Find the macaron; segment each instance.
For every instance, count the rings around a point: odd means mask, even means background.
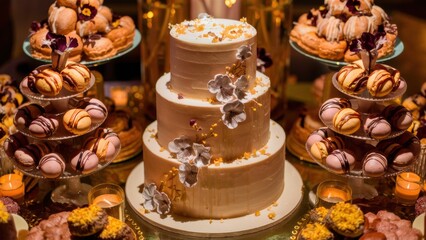
[[[338,133],[345,134],[349,135],[355,133],[360,128],[361,124],[361,115],[356,111],[351,108],[343,108],[337,112],[334,116],[333,121],[333,126],[334,128]]]
[[[38,163],[38,168],[43,176],[47,178],[57,178],[61,176],[65,170],[65,161],[63,157],[58,153],[50,153],[48,154],[43,156],[40,160],[39,165]]]
[[[63,84],[64,88],[71,92],[81,92],[87,88],[90,82],[91,74],[89,69],[84,65],[79,63],[71,62],[67,62],[66,66],[65,67],[60,73],[63,79]]]
[[[13,157],[16,150],[20,148],[29,144],[27,137],[20,132],[19,131],[9,136],[8,139],[6,139],[3,145],[4,149],[6,153],[9,157]]]
[[[397,143],[401,144],[402,146],[407,148],[413,153],[414,157],[417,157],[420,153],[421,148],[421,144],[419,138],[411,133],[407,131],[406,131],[397,138]]]
[[[326,158],[325,161],[325,165],[331,170],[335,173],[339,174],[343,174],[348,173],[353,169],[355,164],[355,160],[354,153],[347,149],[335,149],[337,150],[333,150]]]
[[[393,141],[388,141],[384,143],[379,142],[377,146],[378,149],[383,152],[387,159],[391,167],[397,170],[401,170],[409,166],[414,160],[414,154],[407,148],[402,146],[401,144],[392,142]]]
[[[331,98],[327,100],[321,105],[319,112],[319,114],[321,118],[324,122],[326,124],[331,124],[333,121],[334,116],[337,112],[343,108],[349,108],[351,107],[351,103],[348,99],[342,98]]]
[[[57,72],[50,68],[45,68],[47,69],[44,69],[36,75],[35,76],[35,86],[38,92],[43,95],[50,97],[53,97],[59,94],[59,93],[62,89],[63,85],[63,80],[61,74]]]
[[[43,138],[49,137],[53,135],[57,130],[59,125],[59,121],[54,117],[49,117],[42,115],[41,115],[32,121],[28,128],[31,134],[36,137]]]
[[[369,76],[367,82],[367,88],[371,96],[376,97],[384,97],[386,96],[393,91],[395,86],[398,84],[397,82],[391,74],[387,70],[383,69],[377,69],[373,71],[372,71]]]
[[[408,110],[403,106],[396,104],[392,104],[387,106],[383,109],[382,114],[387,120],[391,125],[394,128],[400,130],[405,130],[409,128],[411,126],[413,119],[411,112]]]
[[[346,92],[357,95],[364,91],[366,88],[368,78],[367,73],[367,72],[363,67],[361,62],[357,62],[355,63],[349,64],[346,66],[342,67],[336,75],[336,78],[342,89]]]
[[[86,133],[90,130],[92,122],[90,116],[86,111],[82,109],[75,108],[69,110],[64,114],[63,119],[63,123],[66,130],[72,133],[77,135],[81,135]]]
[[[76,171],[84,173],[84,174],[89,173],[93,171],[98,168],[99,159],[95,153],[89,150],[82,150],[76,155],[71,159],[71,167]]]
[[[386,138],[391,134],[392,129],[390,123],[380,114],[375,113],[377,114],[370,114],[365,120],[363,127],[364,131],[367,135],[369,137],[378,140]]]
[[[116,153],[114,145],[107,140],[103,138],[99,137],[89,137],[83,145],[83,149],[85,149],[89,150],[93,152],[98,156],[99,160],[99,162],[107,162],[112,161],[115,154]]]
[[[331,136],[334,136],[334,132],[328,128],[326,127],[322,127],[312,132],[309,136],[306,141],[307,149],[310,149],[314,143],[318,142]]]
[[[22,105],[18,108],[18,109],[15,115],[14,122],[14,124],[18,127],[24,128],[29,126],[32,120],[36,119],[39,116],[45,113],[45,109],[40,105],[36,103],[30,103]]]
[[[92,122],[97,123],[104,121],[107,116],[107,109],[105,105],[99,100],[95,98],[91,98],[87,103],[86,107],[84,109],[90,116],[92,120]]]
[[[110,128],[99,128],[97,129],[96,130],[94,136],[103,138],[107,140],[114,145],[115,149],[117,150],[120,148],[121,144],[121,142],[119,138],[117,133],[116,133]]]
[[[383,153],[376,151],[369,151],[364,157],[362,161],[363,162],[362,167],[362,171],[364,176],[375,177],[383,176],[387,169],[388,163],[387,165],[387,160]]]
[[[24,146],[20,148],[15,151],[14,156],[18,163],[23,167],[27,169],[31,170],[38,165],[39,161],[43,155],[48,154],[51,150],[49,146],[44,143],[40,142],[38,143],[34,143]]]
[[[344,148],[344,143],[342,139],[338,136],[331,136],[313,144],[310,149],[311,154],[317,161],[321,161],[327,157],[331,152],[337,149],[341,149]]]

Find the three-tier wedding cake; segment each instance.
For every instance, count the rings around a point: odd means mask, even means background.
[[[170,72],[162,76],[156,84],[156,98],[157,120],[146,128],[143,138],[144,182],[143,196],[145,209],[164,214],[171,213],[192,218],[213,219],[231,218],[252,214],[273,204],[281,195],[284,189],[285,141],[285,133],[281,126],[270,119],[270,81],[268,77],[257,71],[256,40],[256,29],[243,19],[239,21],[204,17],[171,26],[170,55]]]

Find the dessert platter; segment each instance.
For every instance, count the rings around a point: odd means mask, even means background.
[[[132,18],[129,16],[119,16],[101,1],[55,1],[49,8],[47,15],[47,20],[39,22],[34,21],[31,25],[29,37],[23,42],[23,49],[26,55],[37,60],[48,63],[52,60],[50,58],[51,52],[50,48],[46,47],[44,41],[47,33],[51,32],[69,37],[75,38],[78,42],[78,46],[69,51],[69,59],[75,62],[79,62],[87,66],[96,66],[120,57],[128,53],[138,46],[141,40],[141,34],[136,28]]]
[[[80,183],[80,177],[87,175],[100,170],[107,166],[119,153],[121,146],[120,140],[115,132],[110,129],[100,127],[109,114],[105,105],[99,99],[87,97],[82,96],[94,83],[94,76],[86,66],[80,63],[68,61],[69,50],[79,46],[75,39],[60,35],[48,33],[53,63],[35,68],[19,85],[23,95],[29,99],[28,103],[22,105],[18,108],[14,117],[14,124],[18,131],[7,138],[4,144],[4,150],[17,168],[27,175],[41,179],[63,180],[65,184],[56,188],[51,194],[52,202],[69,203],[79,206],[87,204],[87,195],[90,185]]]
[[[401,54],[404,48],[403,44],[398,37],[398,30],[395,24],[392,24],[389,17],[385,11],[371,0],[351,1],[329,1],[325,0],[323,5],[312,9],[307,13],[301,15],[290,33],[290,46],[303,55],[318,61],[330,67],[341,67],[351,62],[361,59],[351,48],[352,41],[359,39],[364,32],[368,32],[374,34],[381,34],[386,37],[383,43],[383,47],[378,51],[378,61],[380,62],[389,60],[396,57]]]
[[[170,53],[171,72],[163,75],[156,83],[157,120],[147,127],[143,135],[143,161],[131,173],[126,183],[126,196],[130,205],[140,218],[160,228],[183,235],[228,237],[258,231],[274,225],[288,218],[299,205],[302,199],[303,184],[299,173],[285,158],[285,133],[281,126],[270,119],[270,82],[268,77],[256,70],[256,29],[246,22],[244,18],[239,21],[226,19],[217,19],[201,13],[197,19],[182,22],[171,27]]]

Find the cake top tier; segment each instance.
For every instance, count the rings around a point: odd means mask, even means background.
[[[245,17],[239,21],[227,19],[217,19],[209,17],[204,18],[198,18],[194,20],[186,21],[172,26],[170,33],[172,37],[186,42],[198,44],[213,44],[211,43],[220,44],[233,43],[246,40],[256,35],[256,29],[245,21]]]

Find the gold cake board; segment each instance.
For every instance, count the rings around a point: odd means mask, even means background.
[[[273,226],[290,217],[300,204],[303,197],[303,181],[297,169],[290,163],[286,159],[285,164],[285,172],[284,176],[285,186],[282,194],[277,201],[269,207],[260,211],[256,214],[252,214],[240,217],[225,219],[197,219],[173,215],[161,216],[155,212],[146,213],[142,207],[143,199],[140,191],[144,178],[144,163],[142,162],[135,167],[130,174],[126,182],[125,190],[128,203],[139,217],[152,225],[167,231],[183,235],[197,237],[230,237],[257,232]]]

